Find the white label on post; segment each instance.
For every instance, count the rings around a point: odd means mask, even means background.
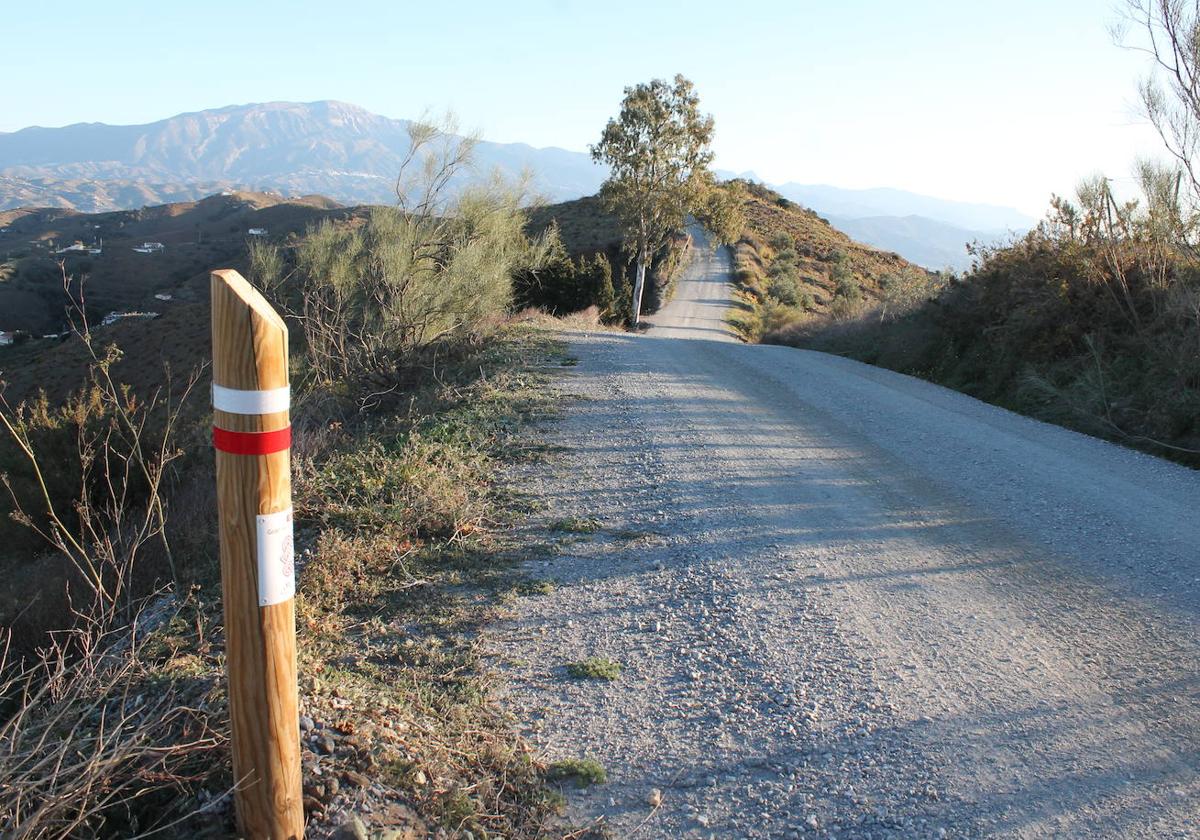
[[[293,510],[289,508],[283,511],[257,516],[257,558],[259,606],[266,606],[283,602],[293,597],[295,593],[294,547],[293,536]]]

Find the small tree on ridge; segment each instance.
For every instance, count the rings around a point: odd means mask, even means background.
[[[638,324],[648,262],[664,246],[671,232],[684,226],[688,214],[701,210],[714,181],[708,167],[713,157],[710,146],[713,129],[713,117],[699,113],[699,99],[690,80],[677,74],[672,83],[660,79],[626,88],[619,116],[608,121],[599,143],[591,147],[592,159],[610,166],[611,174],[600,190],[607,207],[617,215],[625,229],[627,242],[636,257],[636,272],[632,298],[632,321]]]

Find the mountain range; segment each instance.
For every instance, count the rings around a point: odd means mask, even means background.
[[[383,203],[395,201],[394,182],[410,145],[407,121],[383,117],[344,102],[325,101],[310,103],[279,102],[228,107],[183,114],[146,125],[120,126],[86,122],[59,128],[32,127],[0,135],[0,210],[34,202],[93,212],[128,208],[122,198],[137,198],[130,190],[140,186],[147,195],[170,191],[170,200],[195,199],[221,189],[269,190],[288,195],[321,194],[345,203]],[[606,173],[586,155],[555,148],[536,148],[525,144],[478,143],[474,166],[483,173],[495,170],[514,178],[527,169],[534,173],[533,189],[551,201],[596,192]]]
[[[57,128],[32,127],[0,135],[0,210],[24,206],[50,206],[97,212],[192,200],[230,189],[272,191],[287,196],[319,194],[349,204],[394,202],[394,180],[409,147],[408,121],[379,116],[354,105],[334,101],[305,103],[278,102],[234,106],[182,114],[149,124],[124,126],[88,122]],[[848,190],[829,186],[788,183],[773,187],[785,197],[816,210],[852,236],[931,268],[966,268],[966,242],[994,240],[1010,230],[1025,231],[1034,221],[1009,208],[949,201],[892,189]],[[607,172],[583,152],[481,141],[475,154],[477,172],[499,171],[511,178],[530,171],[533,192],[553,202],[595,193]]]

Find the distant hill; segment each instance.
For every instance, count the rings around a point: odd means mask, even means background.
[[[775,191],[787,198],[815,210],[822,215],[856,219],[886,216],[919,216],[971,231],[990,232],[1002,232],[1012,229],[1020,231],[1029,230],[1037,221],[1014,209],[995,205],[946,200],[890,188],[860,189],[853,190],[824,185],[806,185],[787,183],[773,186]]]
[[[37,335],[63,330],[65,301],[57,259],[65,258],[69,274],[85,276],[89,317],[96,321],[114,310],[151,310],[165,313],[186,303],[207,302],[209,269],[222,266],[243,268],[250,228],[263,229],[272,241],[283,242],[322,218],[347,218],[360,212],[318,195],[288,200],[269,194],[240,192],[213,196],[198,201],[95,214],[57,208],[0,211],[0,331],[22,330]],[[55,253],[77,242],[102,249],[100,254],[77,252]],[[140,254],[133,249],[145,242],[163,243],[163,250]],[[157,294],[170,295],[170,302],[156,299]]]
[[[395,200],[393,185],[408,147],[407,121],[383,117],[343,102],[323,101],[310,103],[278,102],[235,106],[184,114],[145,125],[121,126],[87,122],[59,128],[32,127],[0,135],[0,209],[34,205],[68,207],[88,213],[194,199],[227,188],[275,191],[288,196],[318,193],[346,203],[389,203]],[[497,169],[513,178],[528,169],[534,173],[533,188],[551,201],[595,193],[606,173],[585,154],[561,149],[480,142],[475,167],[484,173]]]
[[[875,216],[863,218],[848,218],[830,214],[825,216],[832,225],[859,241],[899,253],[909,260],[931,270],[952,269],[961,273],[970,269],[973,260],[967,252],[967,245],[976,242],[991,244],[1005,238],[1009,234],[970,230],[921,216]]]
[[[231,185],[221,183],[146,183],[134,180],[118,180],[64,179],[46,177],[24,178],[0,175],[0,209],[23,207],[46,207],[67,209],[91,213],[196,200],[221,191]]]

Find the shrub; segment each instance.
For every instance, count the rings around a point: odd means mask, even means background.
[[[768,294],[779,302],[788,306],[795,306],[800,301],[795,280],[791,274],[783,273],[777,273],[768,281]]]
[[[632,322],[632,285],[626,271],[620,271],[614,286],[614,301],[610,321],[614,323],[627,324]]]
[[[213,654],[175,656],[170,643],[181,638],[169,631],[180,629],[185,635],[192,621],[184,621],[177,608],[157,616],[141,616],[137,624],[114,628],[90,624],[56,637],[35,663],[18,667],[0,658],[0,698],[6,700],[0,731],[0,821],[6,836],[28,840],[70,837],[131,836],[177,827],[198,810],[222,809],[230,794],[226,737],[218,720],[225,712],[217,685],[221,675],[219,660]],[[199,802],[189,791],[212,782],[219,794]]]
[[[40,576],[18,575],[0,600],[0,620],[31,635],[18,646],[24,653],[32,650],[42,632],[70,628],[77,612],[102,618],[107,626],[129,618],[130,603],[150,590],[159,576],[178,582],[180,578],[168,537],[165,492],[184,453],[178,439],[198,373],[173,394],[169,382],[141,397],[113,378],[112,367],[122,357],[118,347],[97,348],[88,332],[78,336],[88,358],[87,385],[60,406],[51,406],[44,395],[14,407],[0,396],[0,482],[7,496],[8,520],[0,531],[5,540],[4,561],[25,572],[23,553],[41,565]],[[30,616],[18,597],[31,585],[38,593],[38,609]]]
[[[550,256],[547,243],[532,245],[524,235],[523,189],[498,181],[451,192],[447,187],[469,161],[474,140],[454,137],[438,129],[414,124],[408,163],[415,166],[415,176],[405,167],[396,181],[399,206],[372,208],[364,225],[351,226],[327,220],[309,230],[297,249],[296,265],[300,297],[297,314],[303,326],[309,370],[315,385],[326,386],[393,375],[413,351],[449,336],[471,332],[506,308],[511,298],[513,273]]]
[[[616,292],[614,288],[612,276],[612,267],[606,254],[596,253],[589,265],[581,265],[581,271],[586,272],[589,278],[588,285],[591,291],[592,302],[598,309],[602,318],[609,320],[613,319],[616,313]]]
[[[739,284],[748,284],[754,281],[757,276],[756,272],[749,268],[745,267],[740,267],[735,270],[734,275],[735,282]]]
[[[793,248],[795,244],[795,240],[790,234],[781,231],[772,235],[768,241],[771,248],[778,252]]]
[[[1146,205],[1116,203],[1103,179],[1083,185],[1079,207],[1056,197],[1047,220],[1023,238],[1008,245],[975,250],[979,266],[965,279],[909,275],[889,278],[884,286],[883,317],[856,320],[850,285],[839,281],[831,310],[843,323],[804,323],[774,332],[768,339],[847,355],[925,378],[1021,412],[1200,466],[1200,322],[1200,264],[1192,247],[1179,247],[1176,232],[1191,229],[1178,207],[1171,207],[1170,192],[1148,184]]]
[[[882,319],[895,319],[913,311],[925,302],[935,297],[945,283],[945,278],[940,275],[912,268],[884,277],[881,282],[882,292],[882,304],[879,312]]]
[[[303,289],[302,316],[310,368],[318,384],[325,385],[354,380],[365,374],[394,372],[408,353],[452,334],[469,331],[508,306],[512,272],[529,257],[518,194],[495,191],[466,193],[443,215],[406,213],[396,208],[373,208],[365,225],[354,229],[326,221],[308,232],[298,251],[298,267]]]
[[[785,268],[788,270],[793,270],[798,257],[797,252],[790,246],[786,248],[778,251],[772,264],[772,269],[777,265]]]
[[[78,335],[89,357],[88,386],[57,408],[41,398],[13,409],[0,398],[0,425],[5,431],[14,475],[3,475],[15,522],[43,541],[43,551],[32,553],[38,574],[15,574],[5,596],[34,592],[16,619],[5,613],[10,632],[0,646],[0,821],[12,837],[128,836],[180,824],[199,804],[187,791],[228,774],[223,737],[213,715],[223,715],[217,682],[221,665],[204,640],[210,628],[209,614],[197,602],[156,592],[164,566],[177,583],[177,555],[168,544],[166,489],[182,452],[176,441],[191,380],[181,397],[165,386],[143,398],[113,379],[110,370],[121,354],[113,347],[98,352],[86,331]],[[34,619],[26,614],[31,603],[40,603]],[[183,606],[195,608],[185,621],[180,613]]]

